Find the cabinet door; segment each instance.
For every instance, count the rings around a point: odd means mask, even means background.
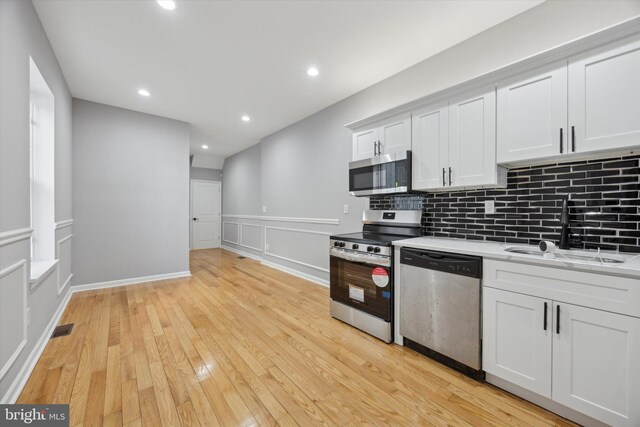
[[[483,369],[487,372],[546,397],[551,398],[551,362],[552,358],[551,301],[539,298],[487,287],[483,287]],[[544,316],[547,309],[547,317]]]
[[[608,424],[618,426],[640,426],[640,319],[632,317],[561,303],[554,303],[554,322],[558,321],[557,311],[559,306],[559,334],[554,324],[553,353],[553,400]]]
[[[388,154],[410,150],[411,150],[411,119],[409,115],[401,115],[383,121],[379,123],[379,139],[381,143],[381,148],[382,154]]]
[[[596,49],[569,59],[569,126],[574,126],[576,152],[584,152],[640,146],[640,40],[627,40]]]
[[[378,128],[374,128],[363,130],[353,132],[352,139],[352,160],[354,161],[374,157],[374,147],[378,140]]]
[[[445,101],[438,105],[434,105],[415,111],[412,115],[412,188],[416,190],[424,190],[444,187],[447,183],[444,168],[448,167],[448,143],[449,138],[448,119],[448,103]]]
[[[567,135],[567,61],[563,60],[498,84],[497,97],[497,163],[507,163],[553,156],[568,152]]]
[[[470,96],[450,100],[449,117],[450,128],[449,137],[449,165],[452,169],[450,186],[457,187],[476,186],[495,183],[496,179],[496,96],[495,89],[493,86]]]

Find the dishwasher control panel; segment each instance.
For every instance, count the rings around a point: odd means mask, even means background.
[[[481,278],[482,274],[482,258],[473,256],[426,250],[402,247],[401,252],[400,263],[427,269],[435,270],[475,278]]]

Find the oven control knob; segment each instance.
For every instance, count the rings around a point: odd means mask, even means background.
[[[335,241],[337,242],[334,242],[334,246],[337,247],[339,246],[339,242]]]
[[[355,250],[359,248],[359,245],[357,244],[353,244],[352,246],[352,250],[353,249]]]
[[[375,249],[371,246],[368,246],[367,249],[368,252],[371,252]]]
[[[376,253],[380,252],[380,248],[378,247],[376,247],[372,250]]]
[[[339,244],[340,247],[345,247],[345,243],[344,242],[340,242],[340,246]]]

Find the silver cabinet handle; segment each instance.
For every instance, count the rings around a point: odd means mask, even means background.
[[[381,155],[381,141],[378,141],[378,155]]]
[[[452,169],[453,168],[449,167],[449,186],[453,185],[452,184]]]
[[[377,150],[377,141],[374,141],[374,156],[377,156],[378,155]]]

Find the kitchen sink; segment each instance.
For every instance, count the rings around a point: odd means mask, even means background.
[[[565,259],[579,261],[587,261],[600,262],[608,264],[615,264],[624,263],[625,260],[614,258],[600,254],[596,251],[580,251],[578,253],[571,251],[564,251],[562,252],[557,252],[546,254],[548,258],[561,260]],[[504,249],[506,252],[538,256],[543,257],[545,253],[538,249],[525,246],[512,246]]]

